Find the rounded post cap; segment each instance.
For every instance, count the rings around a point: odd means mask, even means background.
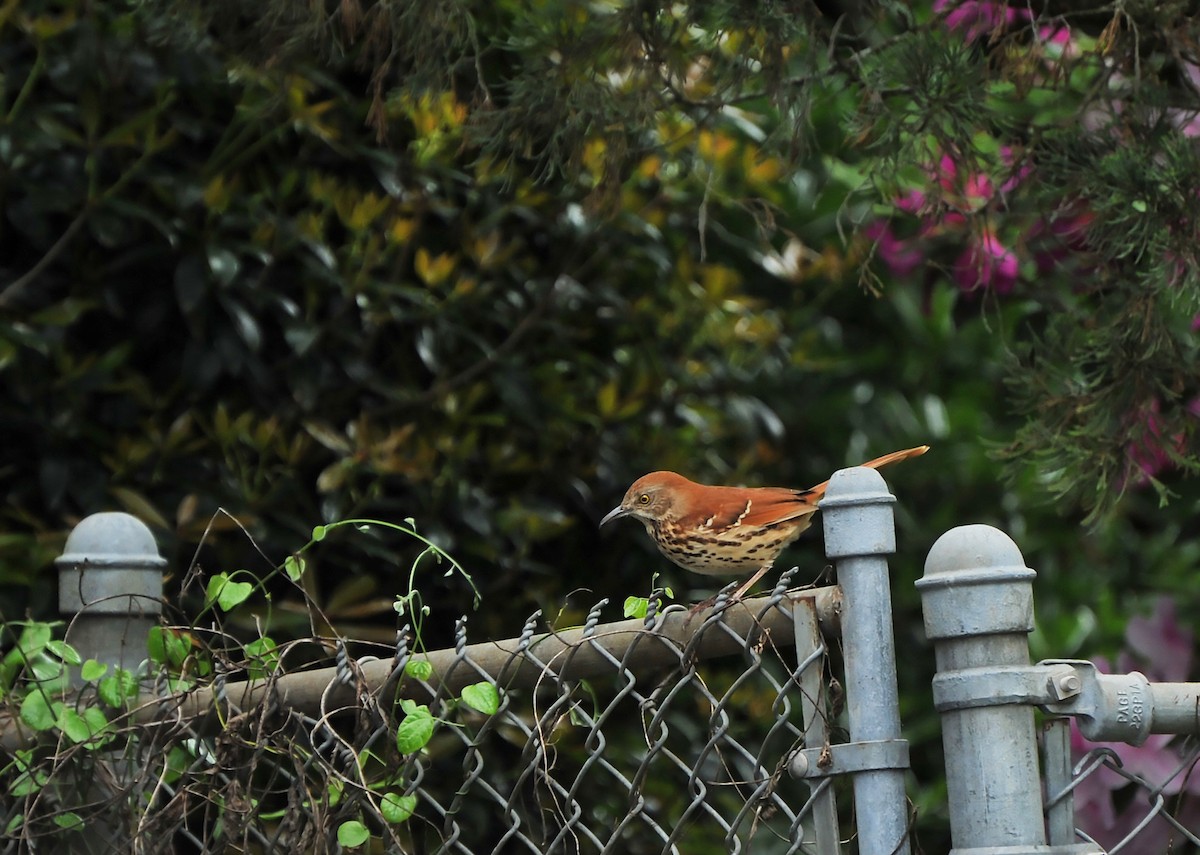
[[[890,492],[882,475],[875,469],[858,466],[838,470],[830,477],[824,497],[819,504],[823,511],[841,506],[848,505],[892,504],[896,499]]]
[[[819,503],[822,514],[826,556],[834,560],[851,557],[880,556],[895,553],[896,545],[893,505],[895,501],[882,476],[875,470],[863,467],[853,467],[836,471],[829,480],[825,496]]]
[[[1004,570],[1013,571],[1017,576],[1036,575],[1026,566],[1019,547],[1007,534],[991,526],[980,524],[957,526],[944,533],[931,547],[926,559],[922,582],[928,582],[937,577],[962,574],[980,570],[995,571]]]
[[[63,552],[54,562],[61,569],[84,565],[102,568],[116,567],[125,568],[163,568],[167,561],[160,555],[153,534],[144,523],[132,515],[121,512],[103,512],[90,515],[78,523],[68,537]]]

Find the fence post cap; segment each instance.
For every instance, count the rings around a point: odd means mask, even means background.
[[[926,636],[931,640],[1030,632],[1033,628],[1033,604],[1032,583],[1037,574],[1025,564],[1019,548],[1007,534],[988,525],[967,525],[948,530],[929,549],[922,577],[914,583],[922,597]]]
[[[885,503],[890,504],[895,503],[895,497],[890,493],[882,476],[877,470],[860,466],[837,470],[829,480],[825,495],[819,504],[823,510],[844,505],[857,505]]]
[[[992,572],[1003,570],[1013,571],[1017,576],[1033,576],[1035,572],[1026,567],[1020,548],[1007,534],[991,526],[980,524],[957,526],[944,533],[929,550],[924,567],[924,579],[917,582],[920,588],[921,583],[943,575],[967,573],[974,570],[988,570]]]
[[[54,562],[62,571],[77,566],[136,568],[163,568],[167,562],[159,553],[153,534],[144,523],[132,515],[121,512],[103,512],[90,515],[78,523],[68,537],[62,553]]]
[[[831,559],[894,554],[896,547],[893,507],[896,498],[890,493],[882,476],[875,470],[863,467],[854,467],[836,471],[829,480],[825,496],[819,503],[822,514],[826,556]]]

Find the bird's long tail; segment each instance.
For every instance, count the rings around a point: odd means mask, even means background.
[[[875,469],[880,468],[889,464],[922,455],[929,450],[929,445],[920,446],[890,453],[859,465]],[[824,494],[830,482],[826,481],[808,490],[803,492],[809,501],[819,500]]]
[[[893,452],[874,459],[860,465],[869,468],[877,469],[889,464],[921,455],[927,452],[929,448],[928,444],[900,451]]]

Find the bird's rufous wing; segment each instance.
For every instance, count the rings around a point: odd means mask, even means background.
[[[741,519],[742,524],[749,526],[767,526],[795,520],[815,514],[820,496],[809,491],[801,491],[785,488],[758,488],[751,491],[752,495],[747,498],[748,507],[744,504],[745,512]]]
[[[694,516],[688,522],[692,528],[717,533],[743,526],[761,526],[794,518],[815,512],[815,504],[811,506],[801,500],[803,492],[784,488],[710,488],[704,508],[694,512]]]

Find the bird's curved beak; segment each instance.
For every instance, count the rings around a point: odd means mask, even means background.
[[[626,516],[631,513],[630,509],[619,505],[603,517],[599,524],[600,528],[612,521]]]

